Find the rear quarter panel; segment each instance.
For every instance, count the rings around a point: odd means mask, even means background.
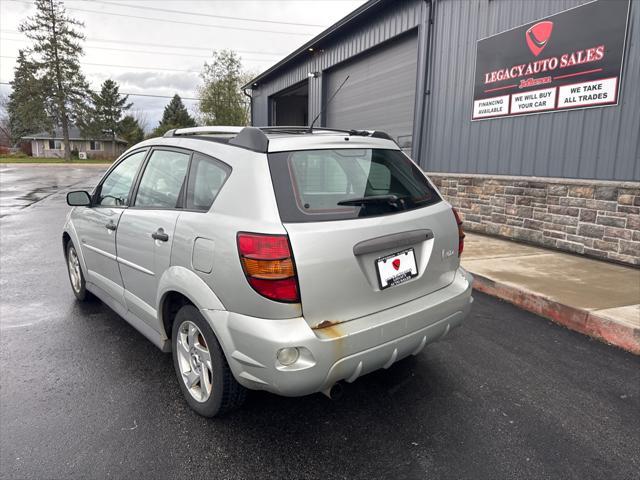
[[[266,155],[238,148],[193,139],[189,147],[219,160],[231,166],[232,171],[209,212],[182,211],[177,221],[171,257],[171,265],[184,267],[192,271],[210,287],[226,310],[245,315],[268,319],[294,318],[301,315],[300,305],[276,302],[260,296],[248,284],[241,266],[236,241],[237,233],[243,231],[270,234],[286,234],[278,213]],[[193,259],[195,239],[204,239],[213,250],[212,267],[210,272],[195,270]]]

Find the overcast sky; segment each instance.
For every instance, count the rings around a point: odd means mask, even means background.
[[[179,93],[190,110],[195,110],[195,101],[186,99],[195,97],[201,68],[214,49],[233,49],[241,56],[246,70],[259,73],[365,2],[360,0],[65,0],[64,4],[69,15],[85,23],[85,54],[81,60],[83,70],[92,89],[97,89],[105,79],[112,78],[121,85],[121,92],[170,96]],[[17,30],[20,23],[36,11],[31,0],[0,0],[0,82],[11,82],[18,49],[28,47],[29,41]],[[169,99],[131,96],[134,110],[142,112],[148,123],[147,130],[156,126]],[[0,92],[6,95],[11,91],[8,85],[0,84]]]

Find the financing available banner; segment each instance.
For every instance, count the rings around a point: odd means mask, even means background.
[[[477,46],[472,120],[478,120],[575,109],[617,105],[618,101],[630,4],[630,0],[597,0],[478,41]]]

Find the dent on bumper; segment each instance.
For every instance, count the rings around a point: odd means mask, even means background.
[[[449,286],[413,301],[367,316],[313,331],[302,317],[283,320],[260,319],[225,311],[207,310],[202,311],[219,339],[231,369],[239,383],[250,389],[260,389],[287,396],[300,396],[324,390],[340,380],[352,382],[363,375],[381,368],[388,368],[397,361],[409,355],[416,355],[428,344],[441,338],[453,328],[461,324],[468,313],[472,302],[471,292],[472,276],[460,268]],[[302,353],[299,361],[287,367],[276,361],[276,353],[281,347],[301,347]]]

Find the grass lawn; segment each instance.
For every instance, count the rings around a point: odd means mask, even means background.
[[[0,164],[13,163],[30,163],[53,164],[61,164],[65,163],[76,164],[110,164],[114,161],[103,159],[93,159],[82,160],[76,159],[66,162],[64,159],[58,158],[30,157],[22,157],[0,156]]]

